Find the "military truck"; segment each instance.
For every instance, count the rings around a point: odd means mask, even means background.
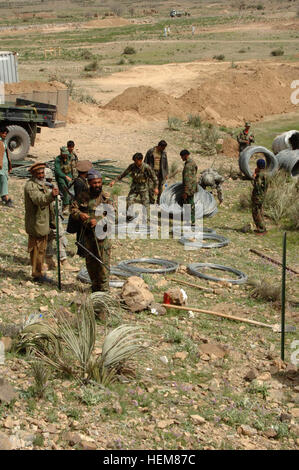
[[[45,127],[54,128],[66,125],[64,121],[56,121],[57,110],[57,106],[19,98],[13,103],[0,104],[0,124],[4,124],[8,129],[8,133],[6,138],[9,155],[12,161],[23,160],[27,155],[31,146],[35,144],[36,135],[41,132],[41,127]]]
[[[173,17],[190,16],[190,13],[186,11],[180,11],[173,9],[170,12],[170,16]]]

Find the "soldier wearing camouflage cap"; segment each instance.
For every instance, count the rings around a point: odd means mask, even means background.
[[[71,156],[68,151],[67,147],[60,147],[60,155],[55,158],[55,162],[54,167],[55,176],[60,192],[62,196],[63,206],[63,212],[66,212],[70,204],[70,196],[68,190],[69,185],[72,181],[72,169]]]
[[[251,125],[249,121],[245,122],[245,128],[240,133],[237,138],[237,140],[239,144],[239,153],[241,153],[245,148],[249,146],[253,143],[255,142],[254,136],[251,132],[251,134],[249,134],[250,127]]]

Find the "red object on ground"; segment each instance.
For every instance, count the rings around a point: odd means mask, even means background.
[[[171,304],[171,300],[169,295],[166,293],[164,293],[164,297],[163,302],[165,304]]]

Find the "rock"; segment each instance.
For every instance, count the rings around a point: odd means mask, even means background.
[[[204,343],[199,345],[199,349],[200,353],[209,354],[209,355],[213,354],[218,358],[223,358],[228,352],[227,348],[224,348],[223,346],[211,343]]]
[[[57,426],[54,424],[51,423],[47,425],[47,431],[51,434],[55,434],[57,431]]]
[[[277,436],[277,432],[273,429],[268,429],[270,430],[267,430],[264,432],[264,436],[268,438],[276,438]]]
[[[283,422],[290,422],[292,417],[291,414],[286,413],[282,413],[280,416],[280,421]]]
[[[12,400],[14,400],[18,398],[18,394],[11,385],[2,378],[0,378],[0,402],[7,403],[9,404]]]
[[[184,294],[184,291],[178,287],[174,287],[167,290],[164,295],[166,294],[169,298],[170,299],[170,303],[174,305],[185,305],[186,303],[186,294]]]
[[[9,416],[4,420],[3,425],[3,427],[7,429],[11,429],[13,428],[15,424],[11,417]]]
[[[124,284],[121,291],[121,297],[132,312],[136,312],[144,310],[148,308],[150,304],[154,301],[154,296],[149,290],[149,288],[142,278],[135,276],[130,276]]]
[[[188,357],[189,353],[186,351],[182,351],[180,352],[176,352],[173,357],[175,359],[179,359],[183,361]]]
[[[160,429],[164,429],[168,427],[173,424],[174,424],[174,420],[172,419],[165,419],[167,420],[162,420],[157,423],[157,427]]]
[[[271,389],[269,391],[269,396],[267,397],[267,401],[271,401],[279,403],[285,399],[285,396],[283,392],[284,391]]]
[[[82,440],[81,440],[79,445],[82,450],[97,450],[97,446],[96,443],[90,441]]]
[[[153,308],[155,310],[157,315],[161,316],[166,315],[167,311],[165,307],[164,308],[161,304],[154,302],[152,302],[149,307],[152,311]]]
[[[251,382],[252,381],[256,379],[257,377],[257,370],[255,369],[250,369],[245,376],[244,379]]]
[[[3,343],[4,347],[4,352],[8,352],[11,351],[12,345],[12,339],[9,337],[7,337],[3,336],[0,341],[1,342]]]
[[[290,411],[291,415],[296,418],[299,418],[299,408],[292,408]]]
[[[166,356],[162,356],[159,358],[162,363],[166,365],[170,362],[169,361],[167,357]]]
[[[206,420],[202,417],[199,415],[191,415],[190,417],[195,424],[202,424],[206,423]]]
[[[67,442],[71,446],[73,446],[80,443],[81,442],[81,438],[80,434],[72,432],[67,432],[63,434],[62,439]]]
[[[257,434],[257,430],[247,425],[241,425],[239,428],[241,432],[241,434],[251,437]]]
[[[270,368],[270,374],[273,375],[277,374],[279,371],[279,367],[278,369],[277,365],[271,365]]]
[[[209,384],[209,386],[208,390],[212,391],[216,391],[220,388],[220,384],[218,380],[216,379],[212,379]]]
[[[263,381],[268,381],[272,379],[270,378],[272,378],[270,373],[268,372],[266,372],[262,374],[257,377],[257,379]]]
[[[204,361],[210,361],[210,356],[206,354],[201,354],[200,356],[200,360],[201,359]]]
[[[12,444],[9,437],[0,431],[0,450],[12,450],[13,448]]]

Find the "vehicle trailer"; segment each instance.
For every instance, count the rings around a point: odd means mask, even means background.
[[[8,129],[8,133],[6,139],[9,156],[12,161],[23,160],[27,155],[31,146],[35,145],[36,134],[41,133],[41,127],[55,128],[65,126],[65,121],[56,121],[57,110],[57,106],[49,104],[17,98],[15,103],[10,103],[0,104],[0,124],[5,125]]]

